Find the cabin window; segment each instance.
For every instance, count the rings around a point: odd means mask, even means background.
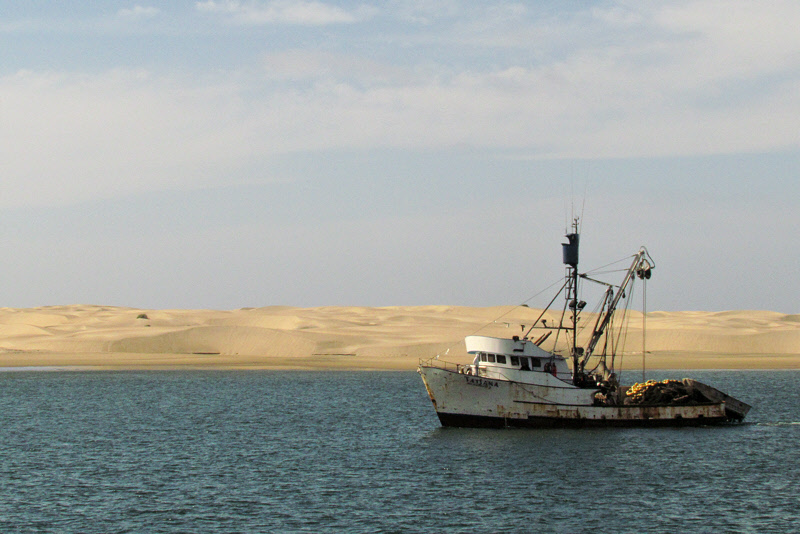
[[[529,358],[525,357],[521,357],[520,359],[521,363],[521,370],[523,370],[527,371],[531,370],[529,364]]]
[[[515,367],[519,367],[519,357],[515,356],[510,356],[510,362],[511,366]]]
[[[487,357],[485,353],[480,353],[480,361],[485,362],[487,361]]]
[[[492,363],[496,361],[495,359],[495,355],[493,354],[488,354],[488,362],[490,362]]]
[[[541,360],[537,358],[532,358],[532,366],[533,368],[537,368],[541,367]]]
[[[498,355],[496,356],[497,360],[497,363],[502,364],[506,364],[507,360],[505,355]]]

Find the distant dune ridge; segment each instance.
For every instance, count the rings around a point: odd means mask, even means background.
[[[439,356],[444,360],[467,363],[470,359],[465,353],[463,337],[474,334],[508,337],[526,332],[542,310],[511,306],[478,308],[447,306],[389,307],[323,307],[317,308],[269,307],[226,311],[208,310],[153,310],[87,305],[71,305],[24,309],[0,308],[0,367],[77,367],[111,369],[188,368],[359,369],[415,369],[419,359]],[[764,311],[729,311],[721,312],[652,312],[646,317],[646,363],[649,368],[800,368],[800,316]],[[642,313],[631,312],[622,360],[624,368],[634,369],[642,367]],[[541,345],[546,349],[564,346],[564,338],[553,334]],[[549,324],[556,324],[559,315],[550,311],[545,317]],[[594,324],[591,314],[584,314],[584,324]],[[547,331],[537,328],[530,336],[536,338]]]

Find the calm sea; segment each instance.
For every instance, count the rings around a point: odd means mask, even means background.
[[[183,372],[6,372],[0,374],[0,532],[200,532],[205,533],[242,532],[788,532],[800,530],[800,371],[652,372],[653,378],[693,376],[754,405],[745,424],[721,428],[591,430],[489,430],[441,428],[416,372]]]

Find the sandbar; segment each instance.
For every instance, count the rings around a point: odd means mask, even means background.
[[[178,369],[364,370],[414,370],[421,360],[435,357],[460,364],[471,361],[464,348],[463,337],[473,334],[507,337],[527,333],[542,311],[521,306],[473,307],[443,306],[355,307],[302,308],[278,306],[232,310],[155,310],[95,305],[72,305],[31,308],[0,308],[0,369],[92,369],[115,370]],[[688,312],[648,312],[644,333],[646,353],[645,364],[648,369],[800,369],[800,316],[764,311]],[[642,314],[633,313],[617,362],[624,370],[642,369]],[[548,350],[565,348],[564,339],[552,334],[541,346]],[[530,335],[534,340],[545,329],[534,329]],[[551,325],[558,319],[556,315],[545,315]]]

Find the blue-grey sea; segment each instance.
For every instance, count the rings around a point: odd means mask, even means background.
[[[73,533],[455,532],[631,532],[800,532],[800,371],[651,372],[647,378],[697,378],[754,405],[744,425],[672,429],[551,430],[441,429],[419,376],[413,372],[198,372],[24,372],[0,372],[0,532]]]

